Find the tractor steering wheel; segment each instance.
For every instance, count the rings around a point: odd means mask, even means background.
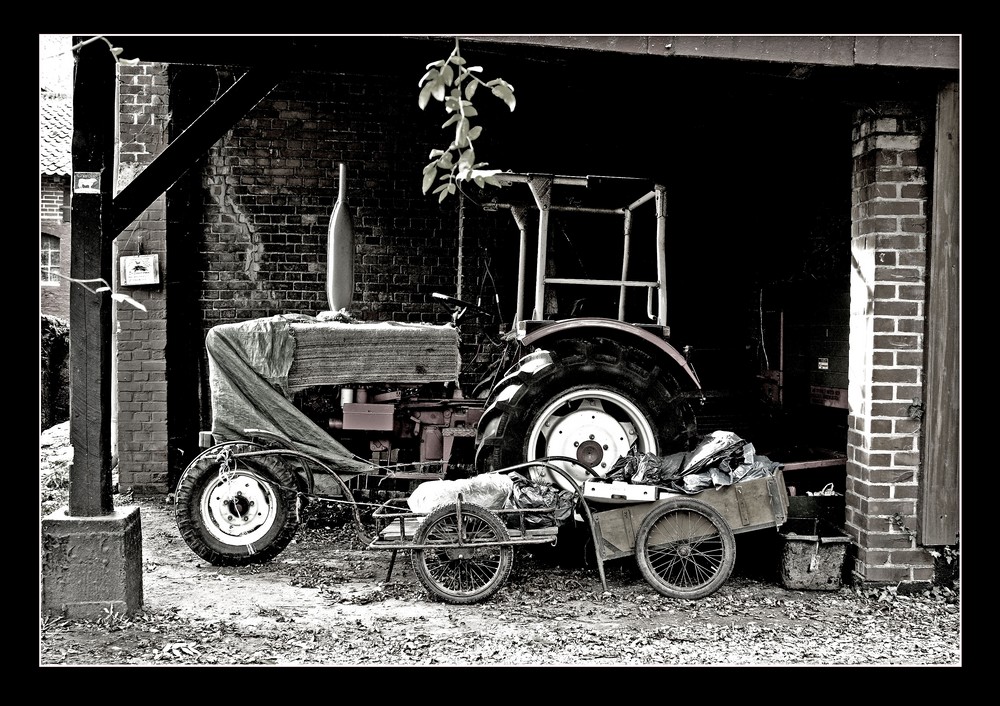
[[[460,319],[467,313],[471,313],[484,318],[488,322],[492,322],[495,318],[493,314],[479,306],[471,303],[436,292],[434,292],[430,295],[449,311],[453,321],[456,325]]]

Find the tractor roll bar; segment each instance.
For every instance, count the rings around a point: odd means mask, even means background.
[[[618,320],[625,321],[625,298],[627,287],[647,288],[647,315],[660,326],[666,327],[667,296],[665,283],[666,269],[666,201],[665,188],[658,184],[639,198],[623,207],[596,207],[552,204],[552,186],[557,185],[581,186],[588,187],[594,184],[629,182],[649,184],[647,180],[618,177],[578,177],[532,174],[498,173],[495,179],[508,184],[523,183],[528,186],[534,201],[534,205],[494,202],[483,205],[491,210],[503,208],[511,211],[520,232],[517,303],[517,309],[513,329],[524,319],[527,260],[527,210],[534,207],[539,212],[532,319],[544,318],[545,289],[547,284],[574,284],[600,286],[616,286],[620,288]],[[624,216],[623,253],[621,279],[558,278],[546,276],[549,213],[553,211],[620,215]],[[654,199],[656,216],[656,257],[657,279],[653,281],[628,280],[628,271],[631,248],[632,215],[637,208]],[[652,305],[654,289],[658,294],[655,314]]]

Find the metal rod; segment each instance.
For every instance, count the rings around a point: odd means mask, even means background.
[[[632,216],[632,211],[626,211],[624,218],[623,255],[621,274],[621,278],[622,282],[620,287],[619,298],[618,317],[619,321],[625,321],[625,301],[627,288],[624,282],[627,280],[630,254],[630,236]]]
[[[539,210],[539,219],[535,282],[535,293],[533,315],[533,319],[540,319],[544,317],[545,273],[547,262],[547,249],[549,214],[551,203],[551,189],[553,181],[553,177],[532,177],[527,182]]]
[[[627,207],[628,210],[631,211],[637,208],[652,199],[656,194],[655,188],[654,190],[649,192],[640,198]]]
[[[464,231],[464,193],[459,192],[458,234],[458,250],[456,298],[463,299],[463,253]]]
[[[546,284],[588,284],[598,286],[605,286],[644,287],[655,288],[659,286],[658,282],[649,281],[613,280],[584,279],[572,278],[545,278]]]
[[[614,215],[621,215],[626,213],[627,209],[623,208],[609,208],[589,207],[566,205],[550,205],[549,209],[553,211],[592,213]],[[498,208],[513,209],[522,206],[528,208],[537,208],[528,204],[492,203],[488,204],[491,209],[500,209]]]
[[[657,324],[665,327],[667,318],[667,295],[665,283],[666,277],[666,194],[665,187],[659,184],[655,186],[656,204],[656,230],[657,250],[656,254],[657,264],[658,294],[658,313]]]
[[[543,179],[551,184],[564,185],[588,186],[588,177],[574,177],[545,175],[500,173],[495,175],[499,181],[511,183],[530,183],[537,179]]]
[[[519,229],[519,250],[517,296],[517,306],[515,318],[511,330],[516,330],[517,324],[524,319],[524,304],[527,249],[526,208],[522,207],[515,207],[510,210]]]

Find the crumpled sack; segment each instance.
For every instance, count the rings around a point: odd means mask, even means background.
[[[702,439],[692,452],[683,469],[684,473],[693,473],[701,470],[705,467],[715,465],[721,461],[734,455],[745,456],[747,442],[734,433],[726,431],[713,431]],[[753,448],[750,444],[750,454],[754,453]]]
[[[620,457],[612,466],[606,476],[607,480],[621,480],[635,484],[651,484],[666,483],[680,476],[683,467],[688,456],[687,452],[679,452],[663,457],[659,457],[651,453],[639,453],[631,449],[626,456]]]
[[[687,494],[695,494],[711,487],[724,487],[738,482],[771,476],[782,465],[756,453],[753,444],[728,431],[714,431],[702,439],[693,451],[675,453],[661,458],[649,453],[640,454],[633,450],[616,461],[607,475],[607,480],[622,480],[634,484],[656,485]]]
[[[519,512],[506,513],[506,525],[511,528],[520,528],[520,515],[523,515],[525,528],[534,528],[559,526],[571,516],[576,502],[575,492],[565,489],[560,489],[552,485],[536,483],[517,473],[509,473],[512,487],[503,509],[534,509],[551,510],[551,512]]]
[[[502,509],[513,488],[513,482],[507,475],[496,473],[487,473],[469,478],[454,480],[434,480],[421,483],[407,499],[407,504],[412,512],[426,514],[441,506],[455,503],[460,492],[463,497],[463,502],[472,503],[491,510]]]

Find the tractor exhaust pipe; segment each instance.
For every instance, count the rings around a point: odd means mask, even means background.
[[[328,255],[326,291],[331,312],[349,310],[352,304],[354,285],[354,228],[347,201],[346,176],[346,164],[339,164],[339,194],[330,219],[328,235]]]

